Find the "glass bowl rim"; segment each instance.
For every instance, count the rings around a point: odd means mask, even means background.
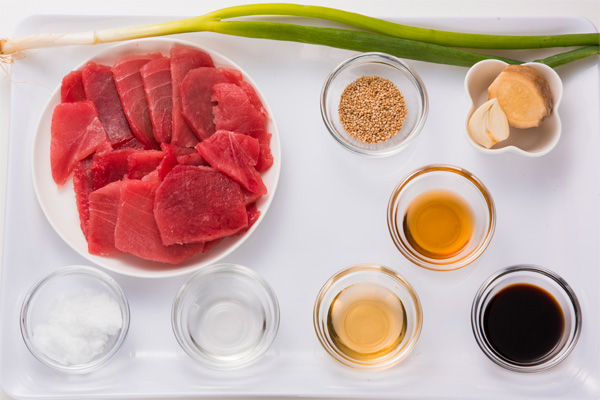
[[[582,313],[580,304],[576,295],[572,288],[560,275],[549,269],[533,264],[517,264],[497,271],[487,278],[480,286],[474,298],[471,309],[471,323],[473,334],[478,345],[486,356],[496,364],[511,371],[529,373],[544,371],[554,367],[566,359],[575,347],[581,334],[582,326]],[[569,340],[556,355],[546,360],[520,365],[516,363],[512,363],[496,354],[487,344],[480,321],[484,314],[483,305],[489,294],[504,277],[521,272],[536,274],[553,282],[564,294],[573,308],[574,329],[572,335],[569,335]]]
[[[379,52],[367,52],[358,54],[343,61],[330,72],[325,81],[321,90],[320,101],[321,116],[330,135],[344,148],[354,153],[370,157],[387,157],[398,153],[406,147],[421,131],[427,119],[429,107],[429,103],[427,91],[424,83],[417,72],[409,65],[399,58],[388,54]],[[414,86],[419,95],[422,110],[412,131],[408,133],[405,139],[391,147],[378,150],[361,149],[350,144],[343,140],[338,132],[333,125],[327,109],[327,100],[330,87],[340,73],[360,62],[365,60],[370,63],[385,64],[397,70],[408,72],[409,79]]]
[[[496,223],[496,210],[494,201],[490,192],[480,179],[472,173],[464,168],[448,164],[430,164],[419,168],[410,173],[399,182],[393,190],[388,203],[387,212],[387,220],[388,230],[396,247],[408,260],[420,267],[435,271],[453,271],[467,266],[472,263],[482,255],[489,245],[494,235]],[[487,221],[489,225],[483,239],[479,242],[474,250],[467,255],[450,263],[444,261],[436,262],[424,258],[417,253],[412,251],[410,246],[406,244],[398,233],[395,215],[397,201],[400,196],[402,190],[410,183],[416,179],[430,172],[446,172],[453,173],[469,181],[479,192],[483,197],[487,206]],[[449,268],[442,268],[445,266]]]
[[[71,265],[56,269],[44,275],[33,284],[25,296],[21,306],[20,317],[20,325],[21,335],[26,346],[32,355],[43,364],[58,371],[76,374],[82,374],[91,372],[98,369],[115,356],[122,346],[127,336],[130,325],[130,309],[128,300],[123,290],[116,280],[106,273],[97,268],[84,265]],[[111,348],[99,357],[87,363],[71,365],[63,365],[53,360],[46,356],[37,349],[33,343],[29,333],[30,329],[28,322],[28,317],[32,306],[32,302],[45,285],[49,282],[67,275],[79,275],[77,274],[93,278],[108,286],[117,302],[121,311],[122,325],[120,329],[116,340]]]
[[[280,308],[277,296],[272,288],[264,278],[251,268],[242,265],[231,263],[219,263],[204,267],[193,273],[179,288],[173,300],[171,311],[171,324],[174,335],[179,345],[190,358],[202,365],[215,370],[229,370],[242,368],[257,361],[271,346],[277,335],[280,323]],[[203,355],[192,348],[184,338],[182,323],[180,312],[184,298],[194,286],[206,278],[218,273],[225,273],[247,277],[263,291],[264,296],[272,310],[267,328],[255,350],[244,358],[230,362],[224,362]]]
[[[423,311],[420,299],[416,291],[410,282],[403,276],[391,268],[375,263],[359,263],[339,270],[330,277],[322,286],[317,295],[313,309],[313,326],[317,337],[323,349],[335,360],[345,366],[361,370],[381,370],[389,368],[397,364],[407,357],[412,351],[418,341],[422,331],[423,319]],[[411,306],[414,307],[415,319],[415,330],[406,342],[404,349],[388,359],[380,363],[362,363],[340,352],[336,351],[335,346],[328,344],[327,335],[321,328],[321,323],[319,315],[322,309],[324,298],[331,289],[338,281],[347,276],[361,272],[381,274],[400,284],[407,292],[411,300]]]

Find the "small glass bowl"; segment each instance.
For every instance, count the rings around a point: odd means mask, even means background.
[[[180,345],[189,356],[203,365],[218,370],[241,368],[255,361],[265,353],[275,339],[279,326],[279,308],[277,299],[271,287],[257,274],[247,267],[231,264],[218,264],[201,269],[190,277],[181,287],[175,298],[172,309],[172,325],[175,336]]]
[[[471,318],[472,327],[476,341],[487,357],[497,364],[509,370],[520,372],[539,372],[553,367],[560,363],[568,356],[575,346],[581,333],[582,315],[578,299],[569,285],[557,274],[547,269],[532,265],[519,265],[506,268],[495,273],[484,282],[476,294],[472,307]],[[527,363],[514,361],[502,355],[494,349],[486,335],[484,327],[484,319],[486,310],[490,302],[498,292],[511,285],[520,283],[530,284],[541,288],[552,295],[561,307],[564,318],[564,329],[560,340],[555,348],[549,353],[540,359]]]
[[[364,53],[346,60],[331,72],[327,78],[321,92],[321,114],[327,128],[335,140],[345,148],[353,152],[368,156],[379,157],[389,156],[398,153],[414,139],[421,130],[426,120],[428,112],[428,96],[424,85],[418,74],[409,66],[398,58],[382,53]],[[400,131],[393,137],[383,142],[373,144],[361,142],[347,133],[340,121],[338,109],[342,93],[349,84],[363,76],[378,76],[390,80],[401,92],[405,101],[407,112],[406,118]]]
[[[358,369],[371,370],[379,370],[392,367],[407,357],[415,346],[421,333],[423,318],[420,300],[414,289],[406,279],[391,269],[375,264],[358,264],[338,272],[329,279],[321,289],[316,299],[313,315],[313,322],[318,339],[326,351],[336,360],[346,366]],[[403,309],[402,315],[404,330],[403,336],[384,352],[379,356],[362,357],[351,351],[344,351],[336,342],[336,337],[341,337],[334,330],[332,319],[329,314],[335,311],[335,303],[338,298],[341,305],[345,300],[360,299],[349,309],[360,309],[374,292],[378,301],[388,302],[391,298],[396,304],[399,299]],[[372,320],[359,319],[361,329],[367,328],[372,329],[374,325]],[[352,320],[352,315],[346,314],[343,318],[344,326]],[[362,296],[355,293],[350,294],[345,290],[355,288]],[[381,303],[374,308],[362,308],[370,310],[378,312],[381,307]],[[393,319],[387,318],[386,323],[393,324]],[[342,292],[349,296],[343,300]],[[348,337],[352,338],[352,333],[348,333]]]
[[[68,266],[56,270],[42,277],[30,290],[25,297],[21,310],[20,319],[21,333],[27,347],[35,358],[44,364],[58,371],[70,373],[86,373],[96,370],[108,362],[119,350],[127,335],[130,321],[130,314],[128,302],[121,288],[115,280],[107,274],[97,269],[86,266]],[[77,337],[76,329],[84,329],[84,326],[72,328],[66,327],[60,313],[79,311],[81,314],[69,315],[70,323],[77,323],[88,324],[85,328],[89,330],[86,334],[95,335],[93,340],[98,339],[97,324],[102,323],[106,324],[106,314],[100,309],[97,313],[89,309],[81,308],[61,302],[68,301],[72,295],[71,301],[81,300],[85,297],[89,299],[91,304],[97,304],[101,301],[105,303],[111,300],[117,304],[120,311],[122,324],[119,330],[113,335],[108,335],[106,343],[99,354],[95,355],[89,362],[75,363],[62,363],[39,349],[35,341],[44,339],[36,338],[36,327],[43,327],[45,333],[65,329],[72,329],[72,333]],[[47,342],[51,347],[63,346],[64,342],[57,343]],[[83,347],[78,340],[76,347]]]
[[[428,165],[411,173],[398,184],[393,191],[388,204],[387,217],[389,231],[395,245],[406,258],[420,267],[440,271],[447,271],[459,269],[471,263],[481,255],[490,243],[495,229],[496,217],[495,205],[490,193],[480,180],[467,170],[452,165]],[[459,252],[444,258],[434,258],[418,251],[409,241],[403,226],[406,213],[409,206],[417,196],[433,190],[444,190],[456,194],[468,204],[473,214],[474,220],[473,234],[468,242]]]

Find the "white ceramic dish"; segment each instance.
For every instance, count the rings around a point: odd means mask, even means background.
[[[52,179],[50,168],[50,125],[54,107],[60,102],[60,85],[54,91],[41,116],[34,141],[32,160],[33,181],[39,203],[49,221],[56,231],[75,251],[92,262],[110,270],[132,276],[154,278],[172,276],[188,273],[218,261],[239,247],[259,226],[271,203],[277,186],[281,163],[281,156],[278,132],[272,113],[265,98],[261,93],[259,88],[241,68],[229,59],[216,52],[187,41],[161,38],[157,39],[143,39],[114,45],[98,53],[78,66],[73,65],[72,70],[81,68],[88,60],[112,66],[116,60],[127,55],[160,52],[167,55],[173,45],[198,48],[210,54],[216,66],[235,68],[242,71],[245,80],[254,86],[270,116],[267,128],[272,133],[271,148],[274,159],[274,165],[261,176],[268,190],[267,194],[257,201],[257,209],[262,213],[257,222],[243,235],[225,239],[207,253],[195,256],[175,266],[146,260],[130,255],[98,256],[88,253],[86,240],[80,228],[79,218],[76,206],[72,178],[60,190]]]
[[[468,130],[468,122],[475,110],[488,99],[487,89],[494,80],[508,64],[499,60],[485,60],[479,62],[469,69],[465,78],[465,89],[469,103],[469,107],[465,122],[464,129],[466,140],[478,150],[488,154],[494,154],[506,152],[510,152],[528,157],[537,157],[545,155],[554,149],[560,139],[562,127],[559,112],[563,91],[563,85],[560,77],[554,69],[544,64],[538,63],[528,63],[522,64],[532,68],[541,73],[548,82],[551,90],[553,107],[551,114],[543,120],[542,124],[538,128],[521,129],[510,127],[510,133],[508,139],[495,144],[492,148],[487,148],[474,141]]]

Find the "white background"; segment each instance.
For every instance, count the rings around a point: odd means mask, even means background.
[[[567,15],[582,16],[592,21],[596,27],[600,27],[600,0],[590,0],[498,1],[485,0],[475,1],[371,1],[362,2],[354,1],[315,1],[309,4],[325,5],[375,16],[395,15],[410,16],[432,15],[437,16],[507,16],[518,15],[522,16]],[[14,29],[22,19],[31,14],[118,14],[131,15],[140,14],[140,9],[145,15],[199,15],[221,7],[250,2],[242,1],[203,2],[199,0],[169,0],[168,3],[148,0],[105,0],[92,2],[84,0],[32,0],[16,1],[0,0],[0,38],[11,37]],[[5,72],[0,70],[0,226],[3,227],[5,191],[6,157],[7,140],[9,123],[8,118],[10,106],[10,68]],[[9,398],[0,392],[0,400]],[[3,233],[0,228],[0,239]]]

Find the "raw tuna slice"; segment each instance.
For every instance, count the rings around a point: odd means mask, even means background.
[[[97,190],[115,181],[122,180],[125,176],[127,172],[127,161],[129,156],[140,150],[128,148],[125,149],[115,150],[109,153],[94,155],[92,164],[93,184],[94,190]]]
[[[130,155],[127,159],[127,179],[141,179],[146,175],[156,169],[163,159],[165,155],[164,151],[152,150],[141,150]]]
[[[61,86],[61,103],[70,102],[75,102],[87,100],[86,99],[82,78],[82,71],[72,71],[63,78]]]
[[[133,133],[146,149],[154,149],[158,147],[154,138],[152,123],[141,74],[140,69],[151,60],[155,60],[163,56],[159,53],[127,56],[118,60],[112,68],[115,84],[129,125]]]
[[[256,194],[263,195],[267,193],[267,189],[262,180],[260,174],[255,170],[256,158],[258,155],[259,144],[258,140],[246,135],[225,131],[218,131],[206,140],[199,143],[196,148],[205,160],[214,168],[228,175],[249,191]]]
[[[170,143],[172,132],[172,89],[170,59],[167,57],[163,57],[151,61],[142,67],[140,71],[149,108],[153,129],[154,138],[157,143]]]
[[[248,216],[248,226],[236,234],[236,235],[240,235],[246,233],[256,222],[262,213],[259,211],[254,203],[252,203],[248,205],[247,204],[246,208]]]
[[[244,202],[247,207],[251,204],[255,203],[256,201],[262,197],[262,195],[250,192],[246,189],[242,187],[242,190],[244,198]]]
[[[60,186],[64,184],[79,162],[96,151],[108,152],[111,147],[106,132],[100,121],[94,104],[88,101],[82,101],[74,103],[62,103],[56,106],[53,112],[51,124],[51,146],[50,150],[51,170],[54,181]]]
[[[154,212],[155,218],[164,244],[199,242],[205,242],[232,235],[248,226],[248,218],[241,189],[237,183],[222,173],[209,167],[197,166],[186,166],[178,165],[166,176],[157,191]]]
[[[198,152],[195,148],[184,147],[180,146],[171,146],[176,156],[177,164],[184,165],[197,165],[195,166],[204,165],[209,165]]]
[[[175,244],[168,246],[163,245],[161,239],[153,213],[155,197],[159,182],[136,180],[127,180],[122,183],[120,203],[117,214],[117,222],[115,230],[115,247],[120,250],[148,260],[174,264],[182,262],[203,250],[205,243]]]
[[[177,145],[191,147],[195,146],[198,140],[183,118],[181,111],[181,104],[179,90],[182,81],[190,70],[201,67],[215,67],[210,55],[200,50],[186,48],[172,47],[170,54],[172,85],[172,121],[173,127],[171,143]]]
[[[234,84],[242,80],[242,76],[240,71],[226,68],[196,68],[188,73],[182,82],[180,88],[181,106],[183,117],[196,136],[200,141],[204,140],[215,132],[215,125],[213,121],[213,107],[214,105],[212,101],[214,85],[220,83],[230,83]]]
[[[77,208],[80,221],[80,226],[85,237],[87,238],[89,221],[89,195],[93,190],[93,177],[91,169],[92,163],[92,156],[88,156],[85,160],[80,161],[74,171],[73,178],[73,182]]]
[[[144,146],[137,138],[133,137],[132,139],[124,143],[123,143],[113,149],[117,150],[129,148],[140,150],[144,150]]]
[[[256,166],[257,172],[263,172],[267,170],[272,166],[274,161],[270,146],[270,143],[272,135],[265,130],[252,130],[245,133],[252,137],[258,139],[260,146],[260,152]]]
[[[115,229],[117,221],[117,213],[119,208],[121,187],[124,181],[117,181],[111,183],[89,194],[89,223],[87,240],[89,253],[103,256],[123,253],[115,247]]]
[[[161,144],[161,146],[164,156],[157,168],[158,178],[159,181],[162,181],[166,176],[178,163],[176,153],[173,147],[174,146],[165,143]]]
[[[253,86],[249,82],[245,81],[240,81],[238,84],[244,91],[248,97],[251,104],[266,117],[268,117],[268,114],[261,101]]]
[[[97,109],[99,117],[114,149],[125,143],[131,140],[135,137],[130,128],[124,112],[121,103],[115,84],[112,72],[110,67],[92,62],[88,62],[84,67],[82,71],[82,77],[86,98],[94,103]]]
[[[251,131],[260,130],[266,130],[266,119],[264,114],[255,108],[245,91],[240,86],[230,83],[219,83],[214,86],[214,99],[218,104],[213,108],[214,118],[214,123],[217,130],[227,130],[245,134]]]

